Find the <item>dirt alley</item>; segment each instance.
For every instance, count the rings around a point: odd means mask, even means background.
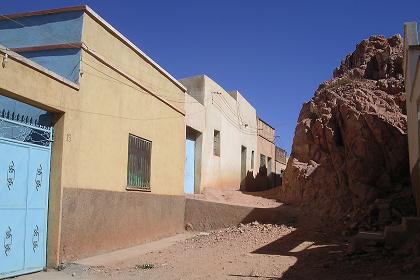
[[[37,280],[63,280],[72,279],[79,280],[90,279],[94,280],[105,279],[125,280],[138,279],[294,279],[385,279],[420,279],[420,277],[404,275],[401,271],[403,263],[392,261],[374,252],[355,256],[346,254],[348,245],[347,240],[338,235],[328,235],[326,230],[315,226],[315,222],[308,217],[301,217],[294,224],[284,225],[261,224],[257,222],[206,232],[196,233],[194,237],[180,241],[173,245],[164,249],[144,254],[124,262],[104,267],[99,266],[93,267],[75,264],[66,265],[63,270],[45,272],[19,277],[18,280],[32,279]],[[252,203],[252,198],[245,194],[229,194],[230,202],[237,204],[240,200],[245,198],[248,203]],[[278,205],[268,199],[264,205],[269,208]],[[256,201],[261,204],[264,198],[256,197]],[[211,195],[216,201],[221,199],[218,195]],[[221,194],[222,199],[227,194]]]

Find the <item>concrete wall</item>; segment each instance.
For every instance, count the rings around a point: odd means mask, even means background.
[[[256,221],[260,223],[287,224],[295,221],[299,212],[298,210],[286,205],[282,205],[277,208],[258,208],[235,205],[233,205],[187,198],[185,210],[185,223],[192,225],[193,229],[197,231],[201,231],[212,230],[229,227],[236,226],[241,223],[250,223]]]
[[[65,188],[63,195],[63,209],[61,253],[61,261],[67,262],[101,253],[129,247],[141,243],[176,234],[184,231],[185,196],[170,196],[136,192],[119,192]]]
[[[57,75],[11,52],[5,67],[0,69],[0,94],[5,95],[48,111],[55,113],[55,137],[52,152],[48,244],[48,265],[53,266],[65,258],[69,259],[131,245],[150,238],[172,233],[181,226],[182,214],[176,209],[183,208],[178,196],[183,193],[183,183],[185,148],[184,89],[176,80],[169,78],[167,73],[90,12],[86,11],[83,17],[82,42],[88,47],[80,50],[82,59],[80,73],[80,86]],[[146,203],[137,192],[127,191],[128,138],[130,133],[152,141],[151,176],[151,193],[170,195],[164,199]],[[114,235],[112,246],[99,242],[96,248],[85,243],[77,247],[73,239],[82,228],[76,223],[83,220],[82,226],[86,227],[82,242],[90,242],[98,236],[98,232],[107,232],[112,225],[109,221],[121,221],[119,229],[127,235],[130,228],[140,233],[139,237],[129,236],[127,241]],[[134,209],[137,214],[149,212],[147,218],[135,222],[123,216],[127,213],[134,213]],[[88,228],[95,220],[95,230]],[[105,212],[111,203],[113,211]],[[62,209],[62,197],[66,200]],[[114,200],[122,203],[112,204]],[[161,223],[170,223],[167,227]],[[148,232],[147,228],[155,229]]]
[[[239,189],[242,181],[241,174],[241,147],[243,146],[247,148],[246,165],[246,171],[255,172],[251,168],[251,153],[257,149],[256,136],[256,111],[239,92],[235,91],[230,93],[226,92],[221,86],[206,76],[198,76],[181,80],[181,83],[185,85],[188,89],[188,94],[193,97],[199,104],[203,105],[204,115],[198,115],[197,118],[187,116],[197,111],[200,105],[189,103],[186,104],[186,126],[194,128],[202,135],[200,141],[201,167],[196,175],[201,177],[197,191],[202,191],[205,187],[224,189]],[[213,152],[214,142],[214,130],[220,131],[221,143],[220,156],[215,156]]]
[[[416,200],[417,210],[417,214],[420,215],[420,175],[419,130],[419,116],[420,108],[419,104],[420,98],[420,67],[419,62],[420,48],[418,38],[417,27],[416,23],[409,23],[405,25],[404,32],[404,45],[405,49],[404,66],[405,85],[406,93],[407,117],[408,139],[410,167],[410,171],[413,191]]]

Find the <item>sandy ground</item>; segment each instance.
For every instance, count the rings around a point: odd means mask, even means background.
[[[272,198],[277,196],[279,189],[278,187],[266,191],[258,192],[244,192],[232,190],[221,190],[209,188],[204,189],[203,193],[199,194],[187,195],[187,197],[215,202],[244,206],[262,208],[274,208],[279,206],[283,204]]]
[[[306,279],[341,280],[352,279],[403,280],[420,279],[420,275],[406,275],[401,272],[405,260],[396,261],[390,257],[385,257],[381,251],[349,256],[347,240],[339,236],[327,235],[325,230],[314,225],[314,221],[307,217],[300,217],[295,224],[283,225],[261,224],[256,222],[208,232],[189,232],[180,237],[174,237],[165,241],[134,247],[128,251],[95,258],[81,264],[68,264],[63,270],[37,273],[16,278],[20,280],[86,280],[113,279],[117,280],[148,279],[281,279],[302,280]],[[201,198],[220,202],[224,200],[235,204],[252,203],[267,207],[276,207],[278,202],[247,194],[227,192],[211,192],[204,194]],[[95,262],[95,266],[87,265]]]

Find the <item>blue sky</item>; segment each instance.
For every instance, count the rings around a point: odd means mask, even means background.
[[[322,1],[306,0],[298,1],[262,0],[214,0],[208,1],[192,0],[114,1],[94,0],[90,1],[48,0],[39,1],[25,0],[3,0],[0,9],[0,13],[4,14],[82,4],[87,4],[163,67],[178,79],[199,74],[207,74],[227,90],[237,89],[253,104],[262,118],[276,128],[277,144],[290,151],[297,118],[303,103],[311,98],[319,83],[330,78],[333,70],[347,54],[353,50],[358,42],[374,34],[382,34],[388,36],[402,32],[404,21],[420,21],[420,0],[349,0],[345,1],[329,0]]]

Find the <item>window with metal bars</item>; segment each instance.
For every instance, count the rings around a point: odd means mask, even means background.
[[[146,190],[150,190],[151,159],[151,152],[152,142],[136,136],[129,133],[128,154],[128,159],[127,182],[127,188],[132,189]]]

